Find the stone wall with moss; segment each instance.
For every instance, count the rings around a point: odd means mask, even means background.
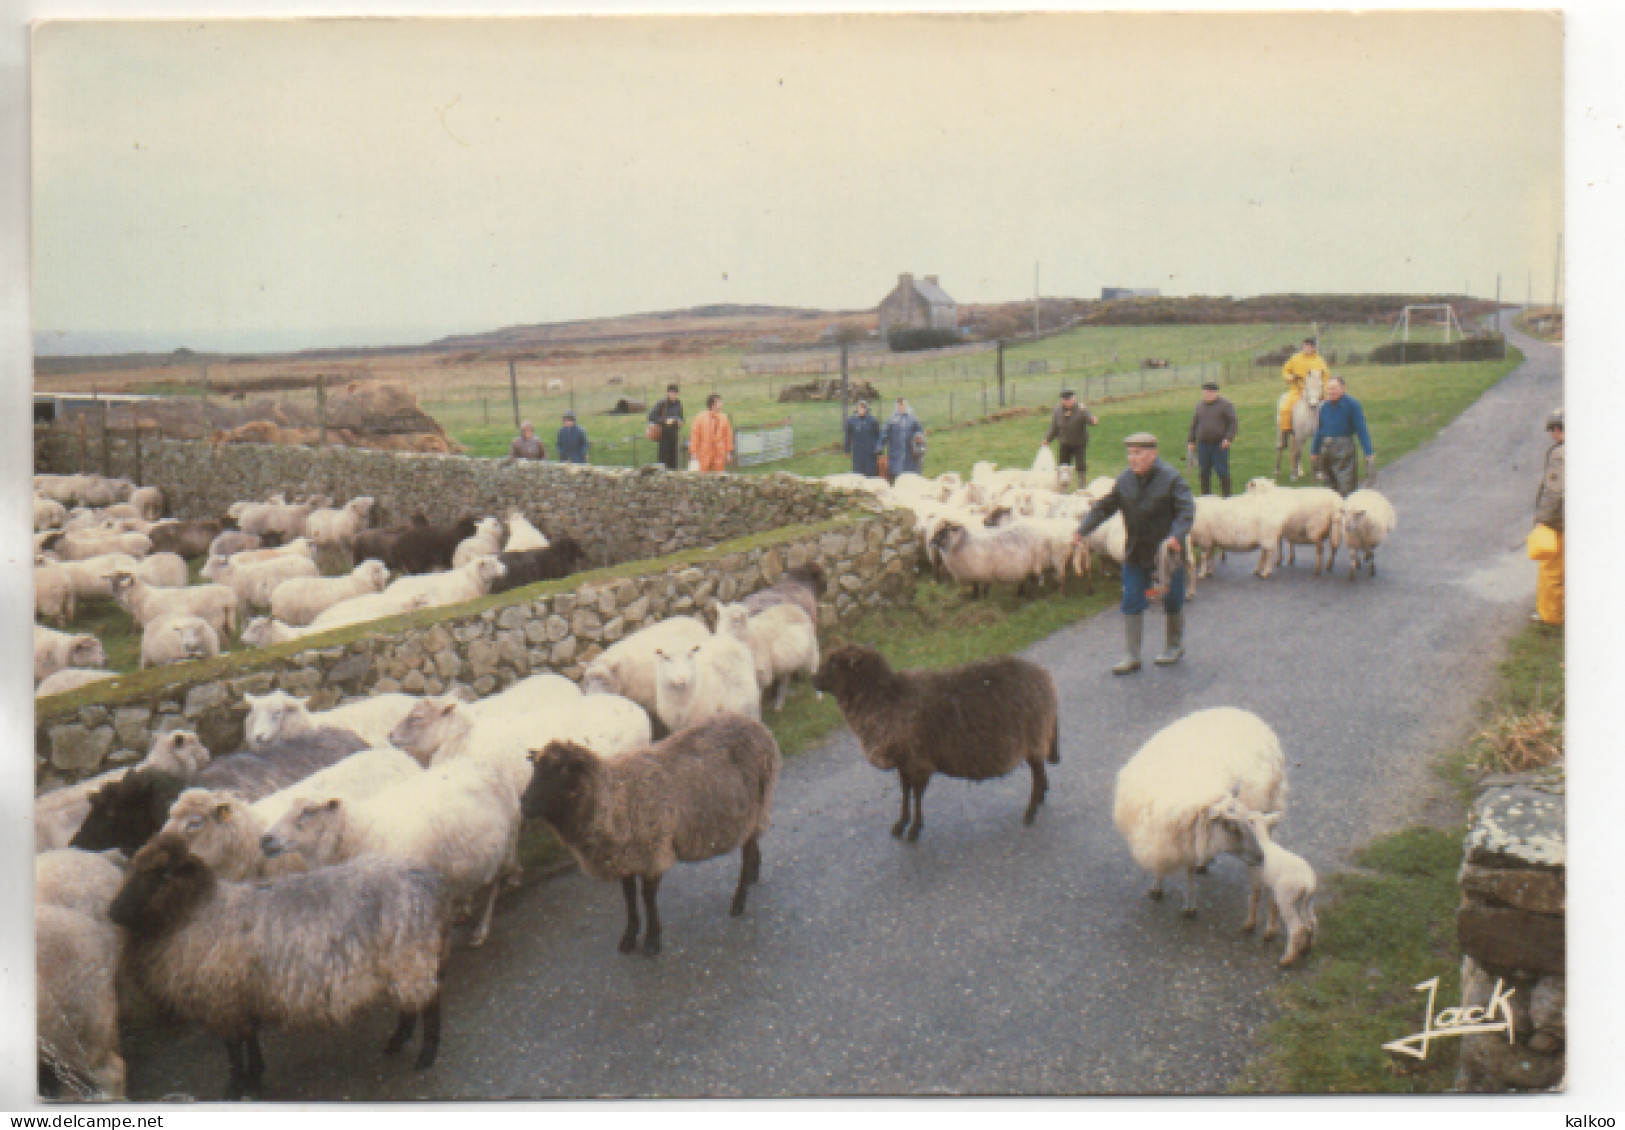
[[[240,747],[246,695],[280,689],[309,698],[313,710],[388,691],[438,695],[466,687],[483,697],[534,673],[550,670],[578,680],[586,664],[610,644],[670,615],[711,614],[718,603],[734,601],[771,584],[784,570],[817,561],[831,582],[820,608],[820,629],[826,631],[865,609],[912,599],[918,563],[911,511],[853,509],[824,522],[761,534],[708,548],[588,573],[446,608],[432,609],[253,651],[130,674],[36,702],[36,784],[44,789],[140,759],[154,733],[190,727],[216,755]]]
[[[341,502],[364,494],[376,499],[373,525],[404,524],[419,512],[432,522],[451,522],[465,516],[505,515],[519,508],[550,537],[571,536],[583,545],[592,564],[610,564],[670,554],[787,526],[824,521],[838,512],[843,503],[818,483],[780,475],[707,475],[668,472],[658,465],[629,469],[388,452],[346,447],[316,448],[143,439],[138,459],[134,440],[117,435],[110,440],[110,471],[163,488],[170,514],[184,518],[219,517],[234,501],[262,499],[276,490],[295,495],[321,492]],[[62,435],[46,434],[36,442],[36,469],[67,474],[78,470],[78,448]],[[99,445],[92,469],[100,471]]]

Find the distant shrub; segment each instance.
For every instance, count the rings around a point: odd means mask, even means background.
[[[942,328],[928,328],[898,327],[891,330],[888,336],[888,345],[893,352],[903,352],[933,349],[959,344],[962,339],[957,330]]]

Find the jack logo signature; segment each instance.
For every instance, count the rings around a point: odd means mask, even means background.
[[[1382,1045],[1383,1050],[1410,1056],[1419,1060],[1425,1059],[1431,1042],[1441,1038],[1505,1032],[1509,1043],[1515,1042],[1514,1024],[1510,1001],[1515,989],[1503,987],[1502,980],[1498,978],[1488,1003],[1485,1007],[1451,1008],[1433,1013],[1439,978],[1435,976],[1413,987],[1418,991],[1427,991],[1427,1000],[1421,1032]]]

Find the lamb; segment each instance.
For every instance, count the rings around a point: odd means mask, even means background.
[[[143,629],[139,667],[142,669],[201,658],[210,658],[220,655],[220,636],[208,621],[196,615],[169,613],[148,622]]]
[[[35,697],[40,698],[71,691],[95,682],[118,677],[118,673],[107,669],[91,668],[64,668],[49,676],[36,687]]]
[[[756,681],[763,692],[775,689],[774,709],[782,712],[790,680],[796,673],[804,673],[810,678],[816,675],[819,665],[819,649],[814,623],[799,605],[778,603],[752,615],[744,604],[728,604],[718,607],[717,635],[729,635],[747,646],[753,658]]]
[[[450,569],[457,546],[476,532],[476,521],[471,517],[465,517],[455,524],[414,526],[406,528],[378,553],[368,553],[367,556],[377,556],[394,572],[401,574],[420,574]]]
[[[333,546],[348,554],[357,535],[366,528],[375,500],[372,496],[357,496],[340,509],[319,509],[311,512],[305,523],[306,534],[314,544],[320,547]]]
[[[318,577],[320,573],[315,563],[300,553],[240,564],[232,558],[220,566],[212,578],[230,587],[244,604],[257,608],[269,608],[276,587],[289,579]]]
[[[35,531],[60,529],[67,523],[67,512],[61,503],[52,499],[42,498],[36,495],[33,501],[33,527]]]
[[[311,867],[327,867],[371,855],[434,869],[443,877],[453,900],[469,900],[482,890],[489,891],[468,945],[474,949],[487,938],[497,896],[508,873],[516,867],[520,820],[516,794],[498,768],[478,758],[464,758],[431,767],[363,800],[351,800],[336,796],[301,801],[289,807],[260,840],[263,853],[273,859],[291,851]]]
[[[206,555],[212,559],[218,557],[229,557],[242,552],[256,550],[262,547],[262,540],[258,535],[244,533],[237,530],[229,530],[219,533],[210,543]]]
[[[427,1069],[435,1060],[440,1037],[440,976],[449,949],[450,909],[445,883],[436,872],[387,859],[371,859],[253,884],[220,880],[178,840],[164,836],[133,858],[130,876],[111,908],[114,922],[127,928],[126,967],[135,983],[167,1013],[199,1026],[225,1042],[230,1066],[227,1098],[240,1098],[260,1085],[264,1066],[257,1033],[261,1025],[308,1029],[345,1026],[381,1003],[398,1010],[401,1018],[384,1054],[398,1053],[410,1038],[421,1014],[425,1027],[416,1069]]]
[[[254,752],[240,752],[212,761],[187,779],[167,769],[141,766],[126,773],[94,791],[89,798],[89,812],[68,845],[93,852],[115,848],[131,856],[160,830],[166,821],[173,802],[190,783],[205,788],[231,790],[250,803],[293,784],[366,748],[365,741],[346,731],[322,730],[299,736]]]
[[[211,759],[210,752],[190,730],[175,730],[154,736],[148,754],[139,765],[111,771],[43,794],[34,801],[34,850],[38,853],[68,848],[92,809],[92,796],[104,786],[121,779],[135,768],[145,768],[184,780],[196,775]]]
[[[36,685],[55,672],[68,667],[104,668],[108,661],[102,644],[93,634],[70,634],[35,625],[33,631],[34,676]]]
[[[359,801],[420,774],[423,770],[411,756],[391,748],[362,751],[250,805],[230,791],[191,788],[181,793],[170,810],[168,821],[158,834],[176,836],[220,877],[236,881],[258,879],[293,870],[298,858],[289,856],[266,857],[260,844],[265,833],[291,808],[305,802],[339,797]]]
[[[279,690],[260,696],[244,694],[250,712],[243,722],[246,748],[255,750],[317,730],[332,729],[350,731],[372,747],[389,746],[391,732],[420,699],[401,693],[375,694],[361,701],[314,713],[307,709],[308,699],[301,699]]]
[[[1164,876],[1183,867],[1187,877],[1182,913],[1192,917],[1196,912],[1195,875],[1219,853],[1237,851],[1238,842],[1213,820],[1212,807],[1235,792],[1246,806],[1257,811],[1284,812],[1288,793],[1283,752],[1276,736],[1267,724],[1250,712],[1228,707],[1198,711],[1169,725],[1150,738],[1118,772],[1112,817],[1137,863],[1154,877],[1148,897],[1162,898]]]
[[[583,675],[582,690],[588,694],[616,694],[626,697],[653,714],[657,714],[656,689],[658,662],[655,653],[657,648],[676,649],[703,642],[712,637],[709,629],[698,618],[672,617],[649,626],[614,644],[589,663]]]
[[[1044,763],[1059,764],[1057,692],[1051,675],[1036,665],[1012,655],[939,671],[896,671],[877,650],[846,644],[827,656],[813,685],[834,695],[847,723],[862,744],[865,759],[883,771],[897,771],[902,788],[902,809],[890,833],[914,843],[923,829],[923,795],[933,773],[976,782],[1004,777],[1025,761],[1031,773],[1031,793],[1023,824],[1032,825],[1049,787]]]
[[[206,621],[220,637],[226,637],[236,629],[238,614],[238,597],[232,589],[224,585],[212,584],[175,588],[156,587],[128,574],[120,573],[114,577],[113,594],[118,603],[128,611],[137,624],[143,627],[160,618],[177,615],[195,616]]]
[[[58,906],[106,922],[109,906],[123,880],[122,860],[116,861],[110,854],[88,852],[67,848],[46,851],[36,854],[34,860],[34,900],[36,905]]]
[[[1316,878],[1311,866],[1296,854],[1271,841],[1271,833],[1283,815],[1279,812],[1258,812],[1247,809],[1234,794],[1213,807],[1209,815],[1239,842],[1238,853],[1249,870],[1250,887],[1248,911],[1242,930],[1250,933],[1256,926],[1260,900],[1267,904],[1267,922],[1263,937],[1266,941],[1276,936],[1284,918],[1289,940],[1279,966],[1290,967],[1309,953],[1318,924],[1314,909]]]
[[[515,553],[536,549],[547,549],[550,544],[549,539],[528,521],[524,513],[516,509],[510,512],[507,519],[508,537],[502,548],[502,552]]]
[[[460,568],[477,557],[494,556],[502,552],[504,545],[502,523],[493,517],[485,517],[478,522],[473,535],[459,543],[453,555],[451,566],[454,569]]]
[[[42,1073],[73,1089],[80,1098],[124,1099],[126,1068],[119,1051],[117,972],[120,965],[122,945],[119,933],[109,921],[60,906],[36,903],[34,910],[37,1000],[37,1039]]]
[[[1327,571],[1335,564],[1335,555],[1340,544],[1346,542],[1349,547],[1349,580],[1354,580],[1360,564],[1368,564],[1370,576],[1375,577],[1375,552],[1397,525],[1397,516],[1390,502],[1377,491],[1368,488],[1354,491],[1341,503],[1331,537],[1332,552]]]
[[[660,952],[662,931],[655,897],[663,877],[677,862],[698,862],[741,848],[743,862],[729,914],[736,917],[744,913],[748,886],[760,880],[760,838],[768,829],[782,757],[772,734],[757,721],[726,714],[681,731],[653,746],[609,760],[576,743],[551,741],[535,755],[533,776],[523,796],[522,811],[527,818],[540,818],[552,828],[586,872],[603,881],[620,881],[627,911],[627,924],[617,948],[631,954],[638,943],[637,881],[640,877],[647,920],[642,952],[651,958]]]
[[[770,587],[746,596],[742,603],[752,616],[774,605],[789,603],[805,612],[809,620],[816,625],[818,621],[817,602],[827,591],[827,573],[816,561],[806,565],[789,569]]]
[[[474,559],[461,567],[442,574],[403,577],[390,584],[384,592],[401,602],[420,595],[427,597],[427,606],[437,607],[476,599],[491,592],[496,581],[506,575],[507,569],[499,558],[486,556]]]
[[[1266,534],[1276,515],[1279,519],[1277,542],[1291,545],[1293,557],[1297,545],[1315,545],[1317,552],[1316,576],[1321,574],[1327,546],[1342,499],[1335,491],[1325,487],[1283,488],[1267,477],[1249,480],[1246,490],[1248,494],[1263,497],[1268,516],[1264,519]]]
[[[1043,539],[1035,531],[1019,526],[973,532],[958,522],[947,522],[932,537],[932,544],[942,555],[944,567],[957,583],[969,583],[973,597],[981,595],[995,583],[1016,583],[1018,596],[1026,595],[1029,582],[1042,579],[1048,555]]]
[[[756,679],[754,658],[747,646],[728,636],[713,636],[696,644],[656,647],[656,716],[672,733],[725,713],[736,713],[755,719],[760,717],[761,688]]]
[[[507,574],[494,585],[491,591],[495,593],[505,592],[544,580],[559,579],[575,573],[587,559],[586,551],[573,538],[562,537],[546,548],[503,553],[497,558],[507,570]]]
[[[131,532],[119,533],[95,531],[71,531],[62,534],[55,542],[46,544],[62,561],[79,561],[114,553],[124,554],[136,558],[144,557],[151,549],[152,542],[145,534]]]
[[[72,575],[57,565],[35,566],[33,573],[34,605],[37,618],[53,620],[64,628],[75,618],[77,593]]]
[[[388,571],[380,560],[369,560],[354,568],[350,574],[340,577],[301,577],[283,581],[271,593],[271,612],[274,617],[292,626],[306,626],[326,609],[357,596],[382,592],[388,580]]]

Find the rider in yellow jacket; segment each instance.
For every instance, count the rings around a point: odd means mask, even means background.
[[[1317,370],[1323,374],[1323,381],[1329,370],[1323,358],[1319,356],[1315,341],[1313,337],[1304,339],[1301,350],[1290,358],[1282,368],[1282,376],[1288,387],[1288,395],[1282,403],[1279,411],[1278,430],[1283,433],[1292,431],[1292,412],[1298,400],[1303,396],[1308,375]]]

